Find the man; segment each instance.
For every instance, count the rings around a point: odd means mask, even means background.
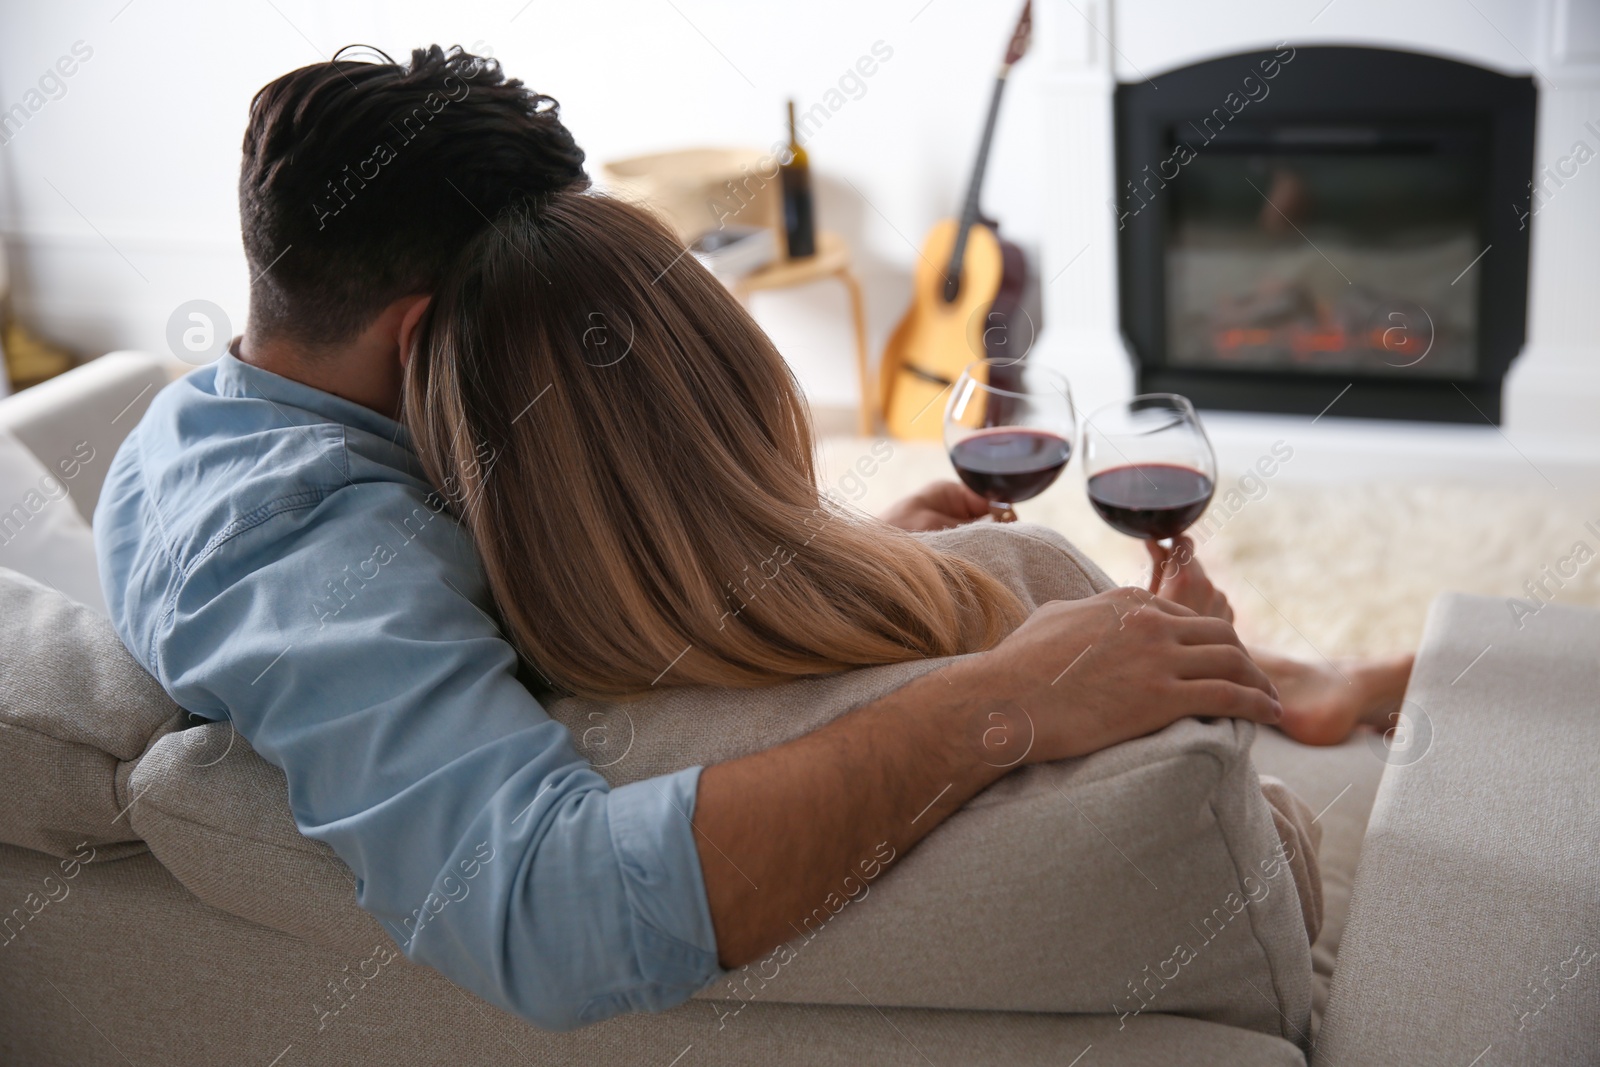
[[[253,282],[247,332],[230,353],[163,392],[114,460],[94,524],[108,602],[119,636],[181,706],[202,719],[230,719],[261,755],[285,770],[294,817],[305,835],[328,842],[356,874],[358,902],[382,921],[411,958],[544,1027],[571,1028],[625,1011],[670,1008],[720,974],[769,952],[881,842],[903,851],[1005,771],[989,744],[998,728],[1034,761],[1085,754],[1197,714],[1279,719],[1275,687],[1241,647],[1229,623],[1132,589],[1045,607],[995,650],[959,661],[806,737],[752,757],[611,789],[523,685],[521,664],[496,627],[472,546],[447,509],[455,490],[426,484],[399,423],[402,350],[440,272],[469,237],[514,201],[586,182],[581,154],[550,101],[503,77],[496,64],[433,46],[402,65],[337,61],[297,70],[262,89],[252,105],[240,182],[241,222]],[[951,525],[981,515],[981,501],[945,485],[904,503],[891,516],[907,526]],[[1211,611],[1216,594],[1196,566],[1180,567],[1159,588]]]

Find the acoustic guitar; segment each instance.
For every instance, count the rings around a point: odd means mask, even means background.
[[[978,359],[1005,357],[1012,318],[1018,311],[1026,282],[1026,260],[1018,246],[999,238],[996,222],[980,214],[980,195],[1003,92],[1011,67],[1027,53],[1031,38],[1031,2],[1024,5],[993,87],[986,121],[960,218],[942,220],[929,232],[914,271],[912,304],[888,340],[881,366],[880,392],[885,425],[892,436],[909,439],[939,439],[942,433],[943,398],[964,369]]]

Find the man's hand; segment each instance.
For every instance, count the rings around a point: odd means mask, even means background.
[[[1273,684],[1246,652],[1231,625],[1136,589],[1117,589],[1082,600],[1047,603],[995,649],[963,662],[967,684],[981,693],[982,720],[969,727],[969,739],[978,731],[985,761],[1008,766],[1084,755],[1156,731],[1185,716],[1228,716],[1275,724],[1283,713]]]
[[[1151,556],[1153,566],[1149,591],[1201,615],[1232,622],[1235,616],[1225,595],[1213,585],[1197,558],[1193,540],[1185,535],[1175,538],[1171,549],[1164,548],[1157,540],[1147,540],[1145,544]]]
[[[989,514],[989,501],[958,482],[947,480],[931,483],[915,494],[895,503],[881,515],[883,521],[907,531],[920,532],[948,529],[968,523]]]

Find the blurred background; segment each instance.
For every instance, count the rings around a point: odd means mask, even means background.
[[[755,7],[726,0],[620,0],[610,3],[251,0],[223,5],[187,0],[110,0],[53,5],[0,2],[0,109],[26,108],[0,131],[0,233],[5,241],[15,313],[82,358],[120,347],[161,348],[168,314],[186,299],[211,299],[241,328],[247,280],[237,234],[235,186],[240,137],[251,95],[273,76],[363,42],[401,58],[422,43],[456,44],[498,58],[509,72],[555,98],[594,163],[698,145],[766,148],[784,137],[783,102],[832,108],[807,136],[820,226],[846,238],[865,289],[869,350],[876,356],[909,298],[911,269],[930,224],[958,210],[987,108],[989,88],[1019,5],[957,0],[828,1]],[[1241,0],[1202,6],[1161,0],[1043,0],[1034,6],[1034,48],[1012,73],[985,181],[984,207],[1028,254],[1042,291],[1041,352],[1089,390],[1114,396],[1126,371],[1102,352],[1116,333],[1111,97],[1117,82],[1135,84],[1187,63],[1290,41],[1407,47],[1542,81],[1538,162],[1554,162],[1594,117],[1600,54],[1600,3],[1590,0]],[[830,285],[758,294],[751,303],[818,405],[856,405],[853,339],[843,293]],[[1566,305],[1567,285],[1541,305],[1540,274],[1569,273],[1567,265],[1540,263],[1540,240],[1592,241],[1600,229],[1600,181],[1588,175],[1540,213],[1545,233],[1535,233],[1532,341],[1567,346],[1587,321],[1587,310]],[[40,80],[76,50],[89,56],[40,92]],[[891,55],[864,79],[854,69],[875,47]]]
[[[866,4],[829,0],[803,5],[762,5],[696,0],[602,3],[453,0],[449,3],[277,0],[224,4],[166,0],[47,5],[8,0],[0,8],[0,107],[17,103],[76,41],[93,54],[0,150],[0,226],[9,252],[16,309],[43,334],[85,355],[122,347],[163,348],[167,315],[186,299],[209,298],[242,329],[248,281],[239,240],[235,191],[241,138],[250,98],[266,81],[353,43],[372,44],[402,61],[414,46],[451,43],[500,60],[509,74],[556,98],[597,174],[602,161],[698,145],[767,147],[786,138],[784,104],[789,96],[808,109],[850,73],[862,85],[808,138],[820,224],[849,238],[864,286],[873,351],[878,350],[909,295],[910,264],[929,224],[958,206],[982,122],[990,81],[1016,13],[1011,5],[945,0]],[[855,404],[854,345],[842,291],[823,287],[758,297],[758,313],[818,403]],[[1022,240],[1038,244],[1043,182],[1037,94],[1013,92],[1001,119],[988,190]],[[855,64],[879,42],[893,53],[869,79],[855,75]],[[1043,64],[1017,69],[1018,83],[1042,76]]]
[[[818,228],[842,237],[863,295],[867,357],[875,364],[910,301],[920,245],[937,220],[959,213],[999,62],[1021,4],[940,0],[751,5],[718,0],[384,2],[108,0],[52,5],[0,2],[0,223],[8,321],[75,361],[125,347],[167,353],[169,317],[187,301],[208,300],[243,330],[248,279],[239,239],[235,187],[242,131],[252,93],[272,78],[361,42],[403,60],[416,45],[461,44],[557,99],[599,179],[604,162],[701,146],[765,151],[786,139],[784,102],[812,116],[806,135]],[[1527,187],[1483,210],[1527,227],[1525,337],[1505,378],[1503,412],[1448,422],[1348,417],[1344,380],[1322,379],[1327,401],[1280,412],[1203,411],[1219,460],[1219,495],[1280,441],[1295,455],[1243,508],[1230,508],[1203,556],[1237,592],[1242,629],[1304,655],[1386,649],[1415,641],[1430,598],[1445,587],[1515,597],[1582,538],[1600,545],[1584,524],[1600,520],[1600,341],[1592,310],[1600,275],[1600,49],[1599,0],[1217,0],[1038,0],[1032,49],[1011,74],[985,178],[983,207],[1027,256],[1032,277],[1030,357],[1066,373],[1082,410],[1137,391],[1136,364],[1124,335],[1141,327],[1119,304],[1119,217],[1136,203],[1117,164],[1116,100],[1137,91],[1159,101],[1170,74],[1281,46],[1357,45],[1447,59],[1530,84],[1537,93]],[[836,482],[863,453],[855,416],[863,401],[848,287],[797,283],[748,293],[748,306],[791,363],[825,429],[824,467]],[[1138,580],[1143,550],[1092,519],[1078,464],[1024,515],[1065,529],[1123,580]],[[870,510],[950,467],[936,442],[896,442],[894,460],[854,496]],[[1600,565],[1562,583],[1560,600],[1600,602]],[[1472,286],[1508,249],[1438,266]],[[1123,299],[1160,280],[1157,271],[1120,281]],[[1199,116],[1219,102],[1187,100]],[[1295,66],[1274,83],[1287,94]]]

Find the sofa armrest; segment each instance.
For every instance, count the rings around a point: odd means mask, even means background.
[[[101,488],[116,450],[150,404],[156,393],[169,382],[171,361],[136,351],[117,351],[91,361],[0,402],[0,429],[10,430],[51,472],[64,457],[84,458],[79,445],[86,442],[95,458],[82,464],[81,473],[67,483],[70,496],[86,522],[91,521]]]
[[[1270,1033],[1303,1045],[1309,1020],[1312,966],[1299,898],[1249,753],[1255,730],[1248,722],[1182,720],[1165,730],[1082,759],[1024,767],[982,793],[860,891],[860,900],[822,900],[788,945],[712,984],[699,996],[728,1002],[757,1000],[814,1003],[873,1003],[882,1006],[1116,1014],[1127,1020],[1148,1011],[1172,1012]]]
[[[1312,1063],[1483,1064],[1587,1063],[1600,1043],[1600,879],[1596,870],[1596,841],[1600,839],[1600,795],[1595,774],[1600,745],[1600,612],[1547,605],[1530,618],[1501,599],[1448,594],[1434,602],[1404,707],[1403,742],[1392,747],[1366,835],[1327,1014]]]
[[[17,572],[0,567],[0,719],[0,841],[65,858],[87,846],[101,861],[145,850],[130,821],[128,808],[138,798],[126,788],[131,767],[155,740],[180,727],[181,713],[153,678],[134,661],[102,615]]]

